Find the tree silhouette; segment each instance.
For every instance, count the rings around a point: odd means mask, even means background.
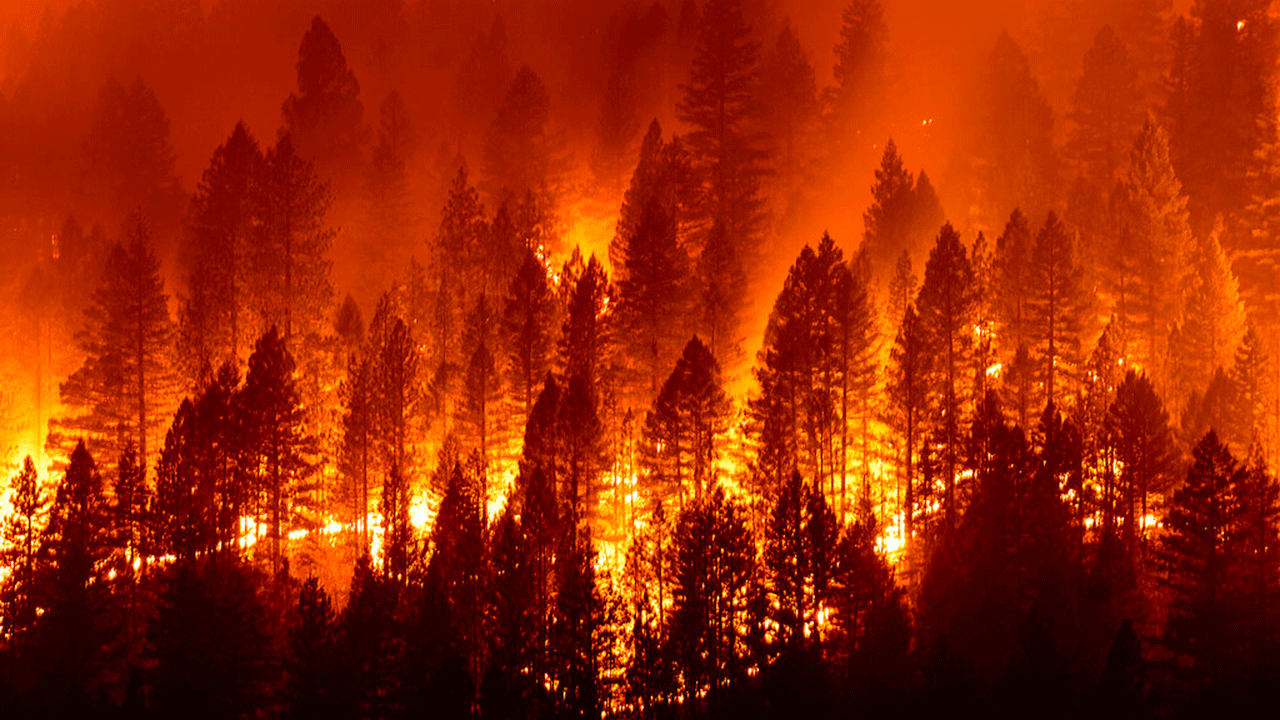
[[[86,311],[86,324],[76,339],[86,357],[84,364],[59,387],[63,402],[78,412],[54,424],[49,443],[55,448],[78,435],[86,435],[105,457],[118,457],[128,441],[133,443],[144,462],[157,447],[155,440],[172,402],[171,357],[172,326],[158,260],[152,248],[150,232],[137,215],[125,225],[125,241],[112,247],[91,307]]]
[[[642,455],[657,497],[669,503],[675,495],[682,507],[687,494],[695,501],[702,499],[704,489],[713,486],[717,474],[716,465],[727,430],[731,405],[721,383],[719,366],[707,347],[696,336],[689,341],[646,416],[643,432],[644,441]]]

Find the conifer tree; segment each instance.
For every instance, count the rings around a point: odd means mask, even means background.
[[[1234,663],[1230,624],[1233,618],[1231,591],[1231,567],[1236,561],[1232,552],[1242,509],[1236,496],[1237,487],[1244,482],[1245,472],[1211,430],[1194,448],[1185,484],[1174,493],[1165,522],[1167,529],[1160,542],[1160,560],[1165,573],[1161,581],[1172,593],[1170,616],[1164,640],[1175,652],[1192,656],[1195,668],[1208,679],[1221,681]]]
[[[130,214],[141,213],[166,239],[176,227],[185,197],[176,176],[174,151],[170,138],[170,123],[153,90],[139,76],[127,85],[112,77],[104,83],[90,117],[90,128],[83,147],[82,179],[86,196],[94,202],[93,213],[108,226],[124,222]]]
[[[952,527],[958,510],[955,506],[955,483],[958,472],[962,415],[967,405],[963,392],[962,373],[972,348],[972,333],[970,329],[975,300],[973,296],[973,267],[956,231],[948,224],[944,225],[930,254],[917,304],[927,352],[933,357],[929,383],[936,400],[929,423],[940,432],[943,442],[942,456],[945,491],[944,509],[948,527]]]
[[[1072,109],[1068,116],[1073,125],[1066,148],[1077,166],[1076,171],[1102,195],[1109,193],[1114,183],[1122,177],[1129,142],[1141,124],[1140,104],[1141,96],[1138,86],[1138,71],[1124,42],[1111,26],[1105,26],[1098,32],[1084,57],[1082,74],[1076,82],[1072,100]]]
[[[770,184],[774,187],[778,214],[786,217],[794,214],[801,184],[810,177],[816,149],[814,139],[822,115],[814,70],[789,21],[785,21],[776,41],[761,63],[762,118],[768,134],[772,158]]]
[[[216,540],[217,523],[215,478],[206,471],[205,455],[211,450],[194,403],[188,398],[179,407],[156,465],[156,486],[154,531],[157,549],[162,554],[171,554],[184,562],[192,562],[197,555],[211,549]]]
[[[272,669],[277,659],[273,651],[272,613],[259,592],[264,580],[260,571],[234,560],[220,559],[210,563],[178,564],[167,570],[161,584],[155,617],[147,629],[148,660],[155,669],[149,676],[149,702],[161,714],[183,713],[187,707],[198,707],[211,714],[225,716],[246,715],[271,700],[273,685],[281,679]]]
[[[374,146],[364,180],[364,201],[365,235],[363,239],[362,256],[366,269],[365,282],[371,285],[375,278],[385,279],[374,287],[384,286],[391,273],[390,265],[393,259],[397,261],[411,250],[418,237],[418,219],[411,198],[411,175],[416,149],[414,128],[404,101],[398,91],[391,91],[379,108],[380,119]]]
[[[650,124],[642,141],[637,164],[623,198],[619,213],[615,235],[610,244],[609,258],[620,278],[625,276],[626,259],[634,241],[642,216],[651,202],[655,201],[664,208],[675,224],[677,235],[682,244],[687,245],[687,226],[694,220],[692,198],[696,188],[689,155],[684,142],[678,137],[663,141],[661,125],[655,119]]]
[[[3,609],[4,636],[11,647],[15,647],[20,633],[30,629],[37,616],[35,600],[35,579],[41,558],[39,554],[41,534],[50,503],[47,490],[42,487],[33,460],[28,456],[23,459],[23,466],[8,482],[9,502],[13,509],[5,518],[0,533],[5,549],[0,555],[11,572],[0,585],[0,605]]]
[[[107,562],[112,550],[110,506],[105,487],[93,459],[84,443],[80,441],[72,452],[62,481],[58,487],[40,543],[42,575],[37,580],[38,606],[45,609],[37,625],[40,672],[47,690],[61,689],[51,705],[87,709],[93,693],[105,683],[106,658],[105,649],[113,635],[107,626],[105,609],[110,587]]]
[[[747,624],[750,588],[758,571],[755,544],[741,508],[718,488],[680,514],[675,530],[672,593],[673,602],[671,638],[681,671],[682,690],[687,698],[699,698],[708,693],[715,695],[745,679],[749,661],[743,628]]]
[[[827,504],[821,488],[793,473],[791,477],[780,482],[767,528],[764,557],[777,607],[777,621],[786,634],[778,641],[793,651],[810,647],[821,647],[823,631],[818,616],[821,610],[834,604],[836,599],[837,551],[842,530],[835,513]]]
[[[1133,145],[1128,178],[1120,183],[1112,199],[1113,212],[1117,215],[1117,230],[1114,236],[1106,283],[1118,327],[1121,353],[1157,378],[1163,369],[1160,363],[1168,333],[1168,323],[1179,315],[1178,290],[1191,237],[1187,211],[1187,201],[1170,161],[1167,137],[1152,117],[1148,117]]]
[[[1011,353],[1017,353],[1019,349],[1030,344],[1030,329],[1031,321],[1029,304],[1034,288],[1031,275],[1035,242],[1029,222],[1020,209],[1015,209],[997,240],[993,262],[995,275],[996,313],[999,320],[998,329],[1002,343]]]
[[[430,391],[434,407],[435,420],[444,434],[454,410],[451,404],[457,382],[470,358],[464,355],[463,339],[466,319],[474,306],[477,295],[485,290],[481,273],[482,239],[488,230],[483,206],[464,165],[458,171],[451,184],[434,240],[430,247],[430,260],[427,270],[427,280],[432,306],[428,322],[430,329]]]
[[[601,106],[595,133],[595,143],[590,160],[590,168],[597,188],[609,202],[616,202],[625,190],[626,174],[635,156],[636,149],[634,143],[642,128],[640,119],[637,114],[637,83],[635,69],[630,62],[625,64],[620,60],[610,71],[601,100]]]
[[[258,205],[256,212],[259,222],[249,262],[250,278],[248,289],[258,316],[259,334],[274,326],[278,327],[291,352],[297,353],[312,346],[299,340],[320,332],[329,314],[333,291],[329,281],[330,262],[327,256],[334,234],[326,225],[325,215],[331,203],[330,187],[318,179],[312,163],[295,153],[291,137],[286,134],[266,153],[262,181],[257,194]]]
[[[856,139],[876,136],[872,124],[884,98],[888,91],[887,74],[887,51],[888,29],[884,17],[884,7],[878,0],[851,0],[841,14],[840,39],[834,49],[835,59],[833,70],[836,86],[824,92],[824,99],[830,110],[830,129],[834,140],[848,147],[856,147]]]
[[[735,239],[729,236],[725,225],[717,223],[708,235],[706,245],[698,260],[697,272],[703,316],[701,326],[708,339],[708,348],[721,364],[730,371],[738,365],[742,358],[742,316],[748,301],[748,286],[746,272]]]
[[[1039,357],[1039,376],[1044,384],[1045,405],[1061,406],[1060,398],[1074,395],[1075,384],[1080,362],[1080,338],[1086,309],[1082,271],[1076,259],[1073,237],[1054,212],[1050,212],[1045,224],[1037,236],[1027,279],[1029,291],[1026,304],[1028,341]]]
[[[553,360],[556,308],[546,269],[533,252],[528,251],[508,291],[502,318],[502,326],[508,349],[505,366],[509,378],[508,385],[512,392],[512,406],[518,410],[520,419],[527,420],[535,398],[536,384],[545,376]]]
[[[1259,172],[1259,162],[1265,162],[1267,146],[1273,142],[1276,129],[1274,82],[1276,77],[1274,62],[1277,51],[1277,27],[1265,3],[1247,1],[1224,3],[1196,2],[1190,9],[1190,17],[1182,22],[1181,39],[1175,46],[1175,55],[1165,113],[1169,120],[1170,154],[1179,177],[1186,186],[1191,223],[1199,235],[1209,231],[1220,214],[1230,223],[1240,215],[1253,192],[1268,192],[1256,184],[1266,176]]]
[[[315,441],[307,432],[303,422],[303,411],[294,375],[295,365],[284,339],[274,327],[256,341],[254,352],[250,357],[244,387],[237,395],[238,413],[243,424],[242,440],[246,466],[256,491],[254,504],[267,528],[268,554],[273,571],[281,567],[288,535],[293,528],[306,525],[315,466],[312,459]]]
[[[1171,487],[1177,458],[1169,426],[1168,414],[1147,377],[1130,370],[1116,391],[1116,397],[1108,413],[1106,424],[1110,444],[1123,468],[1119,478],[1118,497],[1105,499],[1104,512],[1124,519],[1123,538],[1132,551],[1139,540],[1145,543],[1149,498],[1154,493],[1164,493]]]
[[[684,506],[686,494],[696,502],[715,481],[717,462],[728,426],[730,401],[721,384],[719,364],[709,350],[696,335],[687,344],[645,418],[642,453],[657,498],[669,501],[673,495],[678,497],[680,506]]]
[[[919,256],[925,253],[932,233],[944,220],[939,202],[923,171],[916,178],[905,166],[894,141],[890,137],[879,167],[875,172],[875,182],[871,189],[873,202],[863,214],[865,230],[863,242],[873,267],[878,274],[887,275],[890,263],[903,253]]]
[[[392,582],[403,584],[407,581],[411,562],[414,556],[413,541],[413,528],[410,521],[411,490],[407,477],[394,462],[384,477],[380,494],[380,515],[383,532],[383,574]]]
[[[679,344],[688,333],[679,319],[687,317],[690,297],[690,272],[688,255],[678,241],[674,219],[657,200],[650,200],[643,210],[634,235],[629,239],[625,252],[625,274],[618,283],[619,323],[632,376],[631,389],[638,403],[657,395],[662,375],[678,351]]]
[[[907,562],[912,562],[916,500],[916,476],[923,433],[926,422],[929,362],[924,331],[914,305],[907,307],[892,350],[887,389],[888,393],[889,422],[896,436],[895,442],[900,458],[900,473],[903,490],[904,537]]]
[[[976,149],[985,167],[979,171],[980,201],[988,217],[1002,217],[1016,206],[1021,206],[1034,213],[1051,204],[1056,197],[1057,170],[1052,141],[1053,129],[1053,111],[1043,95],[1024,52],[1007,33],[1001,33],[987,59],[982,105],[983,109]]]
[[[588,261],[581,274],[573,284],[567,302],[559,344],[559,365],[567,377],[583,377],[590,386],[600,389],[608,380],[606,376],[613,366],[613,356],[618,320],[610,309],[618,295],[600,261],[593,255]]]
[[[347,377],[343,387],[344,409],[341,421],[343,434],[338,466],[346,482],[343,486],[343,495],[350,506],[350,515],[354,522],[360,555],[369,549],[370,477],[376,477],[374,439],[376,431],[374,378],[371,358],[353,358],[349,363]]]
[[[484,149],[485,190],[488,198],[496,204],[506,191],[520,198],[528,192],[547,192],[556,190],[558,164],[556,140],[547,127],[551,103],[543,82],[531,68],[524,66],[516,73],[497,109],[497,113],[489,127]]]
[[[882,325],[888,334],[895,334],[904,321],[908,307],[912,305],[916,296],[919,279],[914,272],[910,252],[905,250],[897,258],[893,275],[889,283],[889,296]]]
[[[754,259],[763,241],[764,217],[760,190],[763,149],[752,123],[758,118],[759,50],[746,19],[742,0],[712,0],[702,10],[692,68],[677,109],[680,119],[693,128],[686,137],[699,186],[696,207],[698,224],[704,234],[717,222],[723,224],[728,235],[736,239],[738,252],[748,259]]]
[[[477,127],[483,127],[490,122],[509,85],[512,75],[507,49],[508,43],[505,24],[501,15],[495,15],[489,30],[478,35],[458,71],[455,101],[459,117],[459,126],[465,130]]]
[[[286,667],[287,681],[286,693],[290,714],[295,717],[327,717],[333,710],[331,704],[339,679],[336,641],[337,618],[329,596],[313,575],[303,582],[289,627]]]
[[[484,640],[481,633],[485,609],[483,605],[486,553],[483,491],[475,463],[464,469],[461,463],[455,463],[448,473],[447,485],[430,538],[431,556],[426,569],[424,600],[430,613],[424,616],[441,628],[436,639],[440,655],[457,657],[471,670],[479,667]]]
[[[1269,355],[1252,326],[1248,325],[1234,359],[1230,375],[1237,392],[1238,407],[1236,411],[1241,426],[1251,443],[1258,443],[1265,448],[1270,441],[1269,428],[1269,408],[1274,397],[1275,388],[1267,370]]]
[[[340,184],[355,176],[368,134],[363,118],[363,105],[359,98],[360,84],[348,66],[339,41],[325,21],[317,15],[304,35],[298,51],[297,74],[297,90],[289,95],[282,107],[284,131],[291,136],[300,157],[314,163],[325,178]]]
[[[56,447],[73,437],[84,436],[106,457],[118,457],[126,443],[132,441],[145,461],[158,448],[155,440],[171,407],[172,390],[171,359],[172,326],[158,260],[151,245],[151,234],[137,215],[125,225],[125,241],[113,246],[77,341],[87,359],[60,387],[61,400],[76,413],[56,423],[49,443]]]
[[[242,123],[238,123],[226,141],[215,150],[192,199],[186,223],[187,239],[186,261],[188,294],[183,303],[180,318],[180,344],[188,383],[195,383],[230,358],[240,363],[242,345],[248,335],[249,317],[245,283],[247,274],[246,261],[250,253],[256,208],[253,195],[262,179],[263,157],[256,140]]]
[[[1196,241],[1191,255],[1183,304],[1185,308],[1177,337],[1179,347],[1171,348],[1181,388],[1202,388],[1218,368],[1226,368],[1232,363],[1245,331],[1245,312],[1239,296],[1238,283],[1225,253],[1219,244],[1215,233]]]
[[[369,341],[369,361],[371,365],[370,388],[372,392],[375,449],[381,460],[384,477],[393,467],[409,478],[417,471],[415,447],[422,394],[418,345],[402,318],[398,316],[389,295],[384,295],[370,324]]]

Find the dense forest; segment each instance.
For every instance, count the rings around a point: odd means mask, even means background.
[[[0,714],[226,717],[700,717],[750,713],[823,717],[894,711],[1191,716],[1253,706],[1280,677],[1280,14],[1269,0],[1048,0],[1035,9],[996,1],[932,55],[924,49],[953,12],[906,0],[842,0],[823,11],[778,0],[303,2],[88,0],[48,5],[38,23],[10,17],[0,65],[0,411]]]

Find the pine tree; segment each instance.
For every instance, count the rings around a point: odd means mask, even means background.
[[[1183,300],[1184,311],[1178,334],[1178,347],[1171,349],[1180,387],[1199,388],[1205,386],[1216,369],[1229,367],[1245,333],[1245,311],[1240,299],[1237,280],[1225,253],[1219,244],[1215,233],[1195,242]]]
[[[822,646],[824,629],[819,621],[819,613],[836,602],[837,550],[842,529],[834,511],[828,506],[821,488],[816,483],[806,482],[796,472],[790,478],[780,481],[766,533],[764,563],[771,577],[771,585],[777,608],[776,617],[784,635],[778,642],[793,651]]]
[[[828,234],[824,235],[816,251],[807,244],[792,266],[771,311],[755,374],[760,390],[748,405],[759,444],[757,462],[764,479],[782,480],[796,470],[827,488],[845,473],[841,455],[847,430],[843,390],[848,387],[841,344],[845,331],[841,312],[850,297],[852,278],[842,253]]]
[[[288,653],[286,661],[287,685],[286,691],[290,717],[329,717],[333,709],[331,703],[339,680],[336,647],[337,618],[328,595],[313,575],[303,583],[289,628]]]
[[[899,455],[901,481],[904,486],[903,503],[905,552],[908,564],[914,562],[914,548],[916,504],[916,474],[926,420],[929,362],[924,331],[914,305],[910,304],[907,308],[892,349],[887,388],[888,396],[889,422],[896,436],[895,442]]]
[[[508,43],[504,21],[501,15],[496,15],[487,33],[481,32],[472,45],[458,72],[455,96],[459,127],[465,130],[483,126],[491,121],[497,108],[509,86],[512,76],[507,49]]]
[[[1240,516],[1236,538],[1239,567],[1237,585],[1240,598],[1241,620],[1240,637],[1245,648],[1244,660],[1248,667],[1261,667],[1268,652],[1278,639],[1276,626],[1273,619],[1280,586],[1280,537],[1277,533],[1277,521],[1280,517],[1280,488],[1254,445],[1244,465],[1244,474],[1235,489]]]
[[[511,82],[488,129],[484,149],[485,193],[491,201],[498,202],[508,192],[519,198],[528,192],[553,192],[557,190],[559,164],[557,141],[547,126],[551,104],[549,95],[541,79],[530,67],[522,66]]]
[[[176,176],[174,151],[171,144],[169,122],[152,89],[139,77],[127,85],[111,77],[104,83],[90,118],[90,129],[83,147],[82,176],[86,194],[94,201],[93,214],[106,225],[114,225],[126,220],[130,214],[141,213],[166,239],[175,228],[185,198]]]
[[[1165,521],[1166,532],[1160,542],[1160,561],[1165,572],[1161,579],[1172,595],[1169,620],[1164,639],[1170,649],[1193,658],[1196,669],[1208,679],[1221,681],[1235,660],[1230,642],[1231,604],[1231,566],[1236,562],[1232,552],[1241,509],[1234,491],[1244,480],[1244,471],[1211,430],[1194,448],[1185,484],[1174,493]]]
[[[556,315],[555,302],[545,267],[533,252],[528,251],[508,291],[501,323],[508,349],[505,366],[512,395],[512,404],[519,412],[518,426],[523,426],[529,415],[535,398],[536,385],[545,375],[552,363],[555,337],[554,319]]]
[[[461,463],[446,471],[449,479],[430,538],[431,556],[426,569],[424,601],[432,612],[424,616],[440,627],[440,633],[436,639],[438,652],[445,657],[453,656],[461,659],[469,669],[476,670],[482,660],[483,642],[482,632],[486,552],[486,532],[483,490],[473,462],[465,471]]]
[[[1056,199],[1057,161],[1053,151],[1053,112],[1042,93],[1024,52],[1007,33],[1002,33],[988,57],[981,105],[984,109],[976,145],[977,155],[985,166],[979,170],[979,201],[987,217],[1000,218],[1019,205],[1034,214],[1052,203]]]
[[[629,239],[624,252],[625,273],[618,283],[618,320],[624,339],[623,349],[629,361],[632,378],[630,385],[637,405],[657,395],[663,371],[670,365],[683,338],[688,334],[678,319],[687,317],[690,294],[689,259],[678,241],[674,219],[657,200],[650,200],[643,210],[634,235]]]
[[[248,299],[245,294],[246,258],[250,252],[255,212],[253,193],[261,180],[263,157],[256,141],[242,122],[238,123],[229,138],[216,149],[192,199],[186,222],[187,240],[186,260],[188,294],[182,305],[179,340],[187,382],[194,384],[228,359],[240,360],[241,346],[248,333]]]
[[[189,399],[180,404],[155,467],[156,487],[153,527],[157,551],[164,555],[172,555],[184,562],[192,562],[198,554],[203,554],[212,549],[217,538],[217,496],[216,478],[207,472],[206,457],[211,450],[211,442],[194,403]]]
[[[688,227],[695,219],[692,198],[696,193],[696,180],[693,175],[689,154],[684,142],[676,136],[664,142],[660,125],[656,119],[649,125],[642,142],[637,163],[621,205],[615,235],[610,244],[609,258],[620,280],[626,273],[626,260],[640,225],[641,219],[651,202],[656,202],[664,209],[675,224],[678,239],[683,246],[689,246]]]
[[[462,340],[466,316],[474,306],[478,293],[487,291],[480,273],[482,239],[488,231],[484,209],[478,193],[470,183],[467,170],[464,165],[458,171],[450,187],[434,242],[430,247],[430,261],[426,272],[432,306],[429,319],[431,391],[434,406],[435,422],[440,423],[442,434],[453,412],[450,403],[455,385],[469,359],[464,354]]]
[[[484,477],[496,469],[496,459],[505,455],[504,414],[502,410],[503,386],[495,357],[497,320],[493,317],[486,296],[481,295],[468,321],[467,338],[470,353],[463,380],[462,393],[456,417],[459,435],[464,445],[479,451]]]
[[[677,108],[680,119],[692,127],[687,139],[699,185],[696,206],[697,223],[704,234],[718,221],[738,244],[738,252],[753,261],[763,242],[764,214],[760,195],[761,171],[764,150],[752,124],[758,116],[759,50],[745,18],[742,0],[711,0],[702,10],[692,69],[687,83],[682,86],[683,97]]]
[[[102,479],[84,443],[80,441],[72,452],[62,481],[58,487],[40,543],[42,574],[36,581],[38,607],[45,609],[37,625],[36,646],[39,652],[40,672],[50,690],[56,686],[61,692],[50,704],[57,706],[86,709],[93,693],[104,685],[106,664],[105,647],[112,637],[104,612],[109,592],[108,559],[112,550],[110,506]]]
[[[1268,411],[1275,389],[1267,370],[1269,355],[1262,345],[1258,335],[1250,324],[1246,329],[1240,345],[1236,352],[1230,375],[1237,392],[1238,407],[1236,411],[1242,430],[1246,433],[1250,444],[1259,444],[1265,449],[1271,441],[1269,415]]]
[[[748,302],[748,282],[742,258],[737,249],[739,245],[728,233],[725,225],[717,223],[712,229],[697,264],[697,276],[701,290],[701,303],[703,310],[701,326],[708,339],[708,346],[712,354],[731,372],[742,360],[742,316]]]
[[[904,250],[902,254],[898,256],[893,275],[889,283],[889,296],[881,326],[890,333],[896,333],[897,329],[901,327],[908,309],[913,303],[916,296],[919,279],[914,272],[910,252]]]
[[[769,182],[773,186],[777,215],[792,218],[799,209],[801,185],[811,176],[816,147],[813,140],[821,117],[821,109],[814,70],[789,21],[785,21],[776,41],[761,63],[760,87],[762,96],[762,117],[770,139],[772,173]]]
[[[997,241],[993,262],[995,275],[996,313],[999,320],[998,330],[1002,345],[1013,353],[1030,344],[1032,322],[1029,304],[1035,288],[1031,280],[1035,242],[1027,217],[1019,210],[1015,208]]]
[[[391,581],[402,585],[408,581],[410,564],[414,557],[413,538],[413,528],[410,520],[411,490],[407,478],[397,465],[393,463],[384,478],[380,494],[380,516],[383,533],[383,574]]]
[[[1060,398],[1073,396],[1080,363],[1080,341],[1086,309],[1085,289],[1082,285],[1082,271],[1075,257],[1074,239],[1069,231],[1051,210],[1045,224],[1037,236],[1027,279],[1029,291],[1026,304],[1028,342],[1039,357],[1040,370],[1037,374],[1044,384],[1045,405],[1061,406]]]
[[[414,449],[422,398],[418,344],[402,318],[397,316],[390,295],[384,295],[370,324],[368,361],[371,365],[372,417],[375,429],[374,448],[381,461],[383,474],[387,475],[393,467],[410,479],[418,469]]]
[[[243,716],[271,701],[273,685],[280,680],[273,670],[277,659],[272,648],[276,637],[270,624],[275,618],[259,593],[264,581],[261,572],[244,563],[223,559],[207,563],[179,564],[167,569],[159,587],[158,609],[147,629],[148,663],[155,669],[149,675],[149,701],[159,714],[190,712],[183,708],[196,707],[212,716]]]
[[[339,41],[324,20],[316,15],[302,39],[298,52],[297,73],[297,90],[289,95],[282,107],[284,132],[292,137],[300,157],[315,164],[322,175],[340,185],[355,176],[368,132],[363,120],[363,105],[359,98],[360,85],[348,66]]]
[[[968,405],[963,394],[962,373],[971,351],[972,333],[970,329],[975,300],[973,293],[973,267],[956,231],[948,223],[942,229],[930,254],[917,304],[927,352],[933,357],[929,383],[936,399],[929,423],[941,433],[943,443],[944,505],[947,527],[953,527],[957,514],[955,484],[958,474],[960,431],[964,409]]]
[[[379,107],[380,120],[369,164],[365,173],[364,196],[365,235],[362,245],[362,259],[366,268],[365,283],[374,288],[386,286],[392,263],[410,253],[419,235],[419,223],[411,196],[411,175],[416,149],[414,128],[404,101],[398,92],[392,91]],[[378,277],[384,281],[374,284]]]
[[[1168,492],[1173,483],[1173,473],[1177,459],[1169,424],[1168,415],[1148,378],[1130,370],[1116,391],[1116,398],[1108,413],[1106,424],[1109,441],[1122,468],[1119,480],[1119,497],[1106,499],[1104,511],[1124,519],[1123,538],[1130,549],[1136,548],[1135,543],[1140,540],[1145,544],[1150,495]]]
[[[299,340],[320,333],[329,312],[333,292],[329,280],[330,262],[327,255],[334,233],[324,222],[331,200],[329,186],[318,179],[312,164],[295,153],[291,138],[287,133],[266,153],[262,181],[257,195],[259,224],[250,258],[248,290],[258,317],[258,333],[266,332],[272,326],[279,327],[292,352],[299,353],[312,345]]]
[[[684,506],[687,494],[695,501],[701,500],[704,489],[713,486],[717,473],[716,466],[728,427],[730,401],[721,384],[719,363],[696,335],[686,345],[681,357],[664,383],[645,419],[643,434],[642,456],[657,498],[668,502],[673,495],[678,497],[680,507]]]
[[[1073,124],[1067,147],[1081,177],[1104,196],[1120,178],[1127,162],[1126,151],[1141,122],[1140,106],[1141,96],[1138,86],[1138,71],[1124,42],[1110,26],[1105,26],[1098,32],[1084,57],[1082,74],[1076,82],[1069,117]]]
[[[871,188],[873,202],[863,213],[864,227],[864,245],[877,274],[886,275],[890,264],[904,252],[916,256],[923,255],[934,230],[945,220],[937,198],[923,171],[916,177],[908,170],[898,152],[896,144],[891,137],[886,145],[880,166],[875,172],[876,183]]]
[[[674,543],[671,638],[681,671],[682,690],[686,698],[713,697],[745,680],[749,660],[742,630],[748,619],[749,592],[758,569],[754,539],[746,524],[742,509],[726,497],[723,489],[717,489],[686,509],[677,521]]]
[[[618,320],[609,307],[616,302],[617,294],[599,260],[593,254],[581,274],[573,284],[568,299],[559,344],[559,364],[565,376],[583,378],[598,391],[610,380],[606,376],[612,370]]]
[[[1169,119],[1171,157],[1188,194],[1191,223],[1199,235],[1209,231],[1219,214],[1232,224],[1243,211],[1260,176],[1258,165],[1275,135],[1275,61],[1277,50],[1277,26],[1269,14],[1267,3],[1245,0],[1225,3],[1193,2],[1188,19],[1183,21],[1181,41],[1175,47],[1174,71],[1165,111]]]
[[[342,492],[350,507],[350,516],[354,521],[359,554],[369,552],[370,476],[376,477],[376,457],[374,447],[374,438],[376,434],[374,372],[370,358],[354,358],[350,361],[346,380],[343,387],[344,407],[342,418],[342,444],[338,461],[339,470],[345,479]]]
[[[293,528],[307,525],[312,476],[316,468],[312,460],[315,442],[304,427],[303,412],[294,374],[295,365],[284,339],[274,327],[256,341],[243,388],[237,396],[238,411],[243,427],[241,440],[247,469],[256,490],[253,504],[266,526],[269,546],[267,550],[273,572],[281,568],[288,534]]]
[[[1187,211],[1187,201],[1170,162],[1167,135],[1149,116],[1134,143],[1128,178],[1118,185],[1111,201],[1117,220],[1106,285],[1118,327],[1121,354],[1157,378],[1163,370],[1160,361],[1168,334],[1168,323],[1179,315],[1178,290],[1191,236]]]
[[[30,629],[37,616],[35,600],[35,580],[41,559],[38,554],[41,535],[50,503],[47,490],[41,485],[32,457],[26,456],[20,471],[9,480],[8,487],[12,512],[6,516],[0,531],[4,549],[0,556],[11,571],[0,585],[0,606],[3,610],[4,637],[11,648],[16,648],[19,635]]]
[[[641,129],[640,120],[637,115],[636,103],[635,71],[629,67],[615,66],[611,71],[605,86],[595,133],[595,144],[590,160],[590,167],[595,184],[604,199],[611,205],[621,197],[626,179],[626,172],[635,156],[634,142]]]
[[[887,79],[887,51],[888,29],[884,17],[884,7],[878,0],[852,0],[842,12],[839,43],[833,48],[836,59],[833,70],[836,86],[824,92],[826,104],[830,107],[830,129],[834,140],[852,148],[866,144],[866,138],[880,136],[874,130],[875,114],[882,108],[881,104],[889,89]]]
[[[169,410],[172,395],[171,356],[172,326],[158,260],[152,248],[150,232],[136,215],[125,227],[125,241],[112,248],[77,343],[86,355],[85,363],[60,386],[61,401],[77,413],[55,423],[49,440],[52,448],[64,445],[73,437],[85,436],[105,457],[118,457],[126,443],[132,441],[144,462],[158,449],[155,440]]]

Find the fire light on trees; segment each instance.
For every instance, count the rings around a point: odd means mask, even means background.
[[[918,0],[500,0],[496,2],[155,0],[146,9],[104,1],[0,9],[0,574],[0,713],[170,715],[202,708],[217,716],[695,717],[763,711],[813,716],[922,709],[933,701],[976,711],[1053,701],[1160,717],[1260,698],[1280,644],[1280,291],[1280,21],[1270,0],[1212,0],[949,5]]]

